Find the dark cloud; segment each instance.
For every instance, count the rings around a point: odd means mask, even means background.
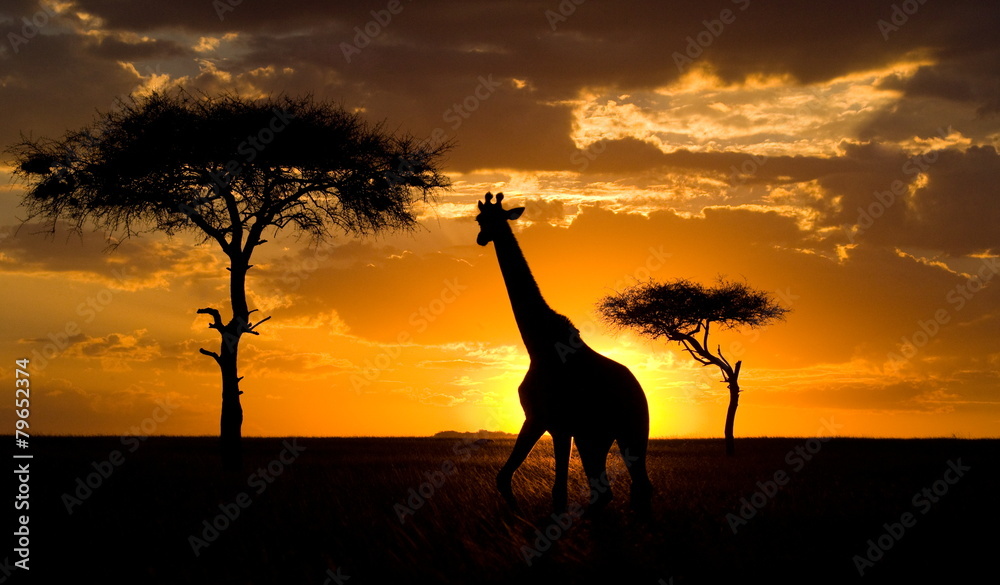
[[[39,273],[62,274],[75,279],[102,283],[111,289],[132,290],[154,286],[167,286],[166,278],[178,275],[193,282],[204,278],[223,277],[222,253],[184,237],[169,238],[159,234],[130,239],[113,248],[108,239],[98,232],[75,233],[65,224],[52,225],[36,223],[24,223],[19,225],[8,226],[8,235],[0,240],[0,272],[27,274]]]
[[[559,2],[492,3],[404,2],[390,20],[368,27],[376,35],[359,34],[386,6],[341,2],[297,1],[283,3],[281,11],[264,4],[187,0],[166,5],[85,0],[76,3],[80,11],[96,16],[113,36],[41,35],[0,63],[12,72],[3,97],[24,106],[6,123],[8,140],[17,129],[47,136],[87,121],[94,108],[106,108],[140,81],[117,61],[172,62],[197,56],[177,39],[237,32],[239,37],[207,55],[214,69],[181,67],[193,85],[213,92],[249,84],[269,92],[312,92],[365,110],[367,115],[423,136],[455,138],[458,144],[448,164],[456,171],[490,168],[580,171],[584,160],[568,138],[573,126],[570,101],[587,88],[615,88],[627,92],[662,87],[681,75],[673,54],[696,53],[695,62],[710,64],[726,82],[738,82],[757,74],[787,75],[801,83],[819,82],[856,71],[886,65],[917,54],[942,60],[939,65],[925,66],[911,80],[887,80],[882,87],[899,89],[911,98],[936,97],[964,103],[986,115],[998,105],[997,52],[989,34],[1000,17],[977,2],[923,4],[886,38],[879,29],[878,20],[892,20],[894,2],[811,3],[733,0],[711,7],[699,2],[622,4],[592,0],[559,17]],[[627,139],[585,168],[589,172],[630,171],[655,165],[662,159],[651,145]],[[910,115],[891,133],[893,112],[860,132],[860,139],[922,135],[928,131]],[[735,160],[712,161],[681,152],[668,162],[677,167],[728,169]],[[776,161],[758,177],[788,175]],[[499,85],[487,94],[480,89],[481,79],[492,79]],[[31,13],[30,3],[12,10],[12,14]],[[348,44],[359,51],[344,58]],[[151,36],[136,41],[125,33]],[[892,110],[906,111],[909,101]]]
[[[913,75],[905,79],[895,76],[885,79],[881,87],[902,92],[905,96],[894,107],[881,112],[859,130],[858,136],[863,139],[904,140],[913,137],[926,138],[941,134],[942,130],[956,132],[975,141],[990,141],[1000,124],[1000,50],[993,45],[971,54],[959,52],[934,65],[921,66]]]
[[[735,151],[695,152],[683,148],[667,154],[651,143],[632,138],[624,138],[616,140],[606,140],[582,150],[573,149],[570,160],[578,170],[588,174],[618,174],[639,173],[653,169],[668,170],[715,175],[725,175],[726,180],[739,183],[790,183],[805,182],[840,173],[854,171],[875,165],[878,161],[869,161],[850,152],[852,145],[846,144],[847,154],[838,157],[802,156],[763,156]]]
[[[0,124],[0,138],[3,150],[18,141],[22,135],[34,138],[46,137],[55,138],[92,121],[99,110],[106,111],[114,107],[116,99],[126,96],[138,85],[137,75],[116,60],[96,55],[91,50],[93,42],[80,36],[67,34],[45,35],[40,34],[30,39],[15,55],[12,51],[0,57],[0,97],[5,105],[3,120]],[[9,157],[4,153],[4,161]]]
[[[941,249],[956,256],[991,251],[995,254],[1000,250],[1000,157],[993,147],[970,147],[966,152],[942,151],[934,162],[927,161],[927,183],[915,191],[910,202],[911,220],[905,231],[912,239],[905,243]]]
[[[89,47],[89,51],[102,59],[129,61],[161,60],[182,57],[191,57],[194,53],[188,48],[183,46],[172,40],[160,40],[156,39],[133,42],[107,37]]]
[[[1000,221],[1000,158],[993,146],[971,147],[964,151],[948,149],[910,155],[894,148],[870,143],[847,145],[846,157],[859,162],[851,171],[829,174],[819,180],[829,199],[837,199],[837,206],[825,208],[825,222],[844,228],[844,235],[851,242],[866,241],[891,247],[920,247],[940,250],[955,256],[1000,250],[1000,232],[996,228]]]
[[[498,156],[502,165],[573,169],[566,161],[574,152],[565,140],[570,128],[567,106],[559,101],[575,98],[585,88],[614,87],[627,92],[662,87],[680,76],[674,54],[692,54],[695,62],[711,65],[726,82],[737,82],[758,74],[788,75],[801,83],[819,82],[856,71],[884,66],[917,53],[941,60],[940,66],[928,66],[901,88],[911,96],[937,95],[966,101],[986,114],[997,108],[996,48],[990,39],[1000,17],[978,2],[926,3],[886,38],[877,22],[892,19],[894,2],[755,2],[736,0],[708,6],[700,2],[629,4],[592,0],[559,17],[560,3],[550,1],[469,3],[440,2],[400,3],[401,10],[381,25],[370,12],[386,11],[387,6],[313,1],[283,2],[281,11],[265,4],[187,0],[166,5],[87,0],[76,3],[80,10],[98,17],[110,31],[146,34],[216,36],[235,31],[241,36],[214,66],[236,77],[264,66],[286,73],[257,82],[271,91],[317,91],[426,133],[440,126],[444,110],[467,97],[480,76],[491,76],[506,83],[515,78],[527,84],[524,90],[496,96],[458,133],[465,149],[456,155],[456,168],[481,167]],[[87,46],[107,59],[170,59],[187,51],[171,40],[133,42],[107,40]],[[76,70],[94,71],[96,64],[71,64],[80,48],[64,47],[61,60]],[[344,47],[349,44],[359,50],[347,60]]]
[[[899,3],[891,1],[764,2],[737,0],[709,5],[691,0],[671,3],[643,2],[629,4],[592,0],[569,10],[550,0],[514,3],[502,1],[467,3],[430,1],[413,4],[402,2],[386,24],[369,28],[378,33],[365,51],[403,57],[408,51],[425,58],[418,46],[442,59],[424,63],[418,70],[427,73],[445,61],[460,74],[468,67],[501,75],[526,74],[542,87],[569,90],[595,84],[637,88],[661,85],[678,74],[672,53],[685,51],[688,40],[703,32],[699,58],[713,62],[726,79],[741,79],[750,72],[788,73],[805,82],[827,79],[863,68],[880,66],[918,48],[945,57],[965,58],[992,46],[990,39],[1000,16],[979,2],[922,3],[915,14],[893,15]],[[342,42],[352,42],[357,31],[374,19],[372,12],[386,11],[388,5],[310,0],[284,2],[281,11],[265,4],[242,2],[225,11],[217,8],[227,2],[209,3],[202,0],[186,0],[165,5],[97,0],[81,0],[78,7],[103,19],[109,29],[148,32],[174,28],[200,34],[220,34],[230,31],[290,40],[288,33],[320,30],[337,35],[337,43],[320,43],[334,49]],[[408,76],[413,69],[405,58],[394,72]],[[880,31],[879,20],[895,24],[896,30]]]
[[[524,204],[525,210],[522,216],[523,219],[534,222],[543,222],[547,223],[560,222],[564,219],[566,212],[565,206],[562,201],[557,200],[549,201],[538,199],[530,199]]]

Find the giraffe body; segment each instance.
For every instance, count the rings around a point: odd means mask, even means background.
[[[524,208],[504,209],[501,203],[504,194],[498,193],[496,203],[491,203],[492,194],[487,193],[485,203],[480,203],[478,244],[483,245],[493,242],[518,327],[531,361],[528,371],[518,390],[520,402],[525,414],[525,420],[512,452],[497,477],[498,489],[511,505],[517,507],[511,486],[513,474],[545,431],[552,436],[556,462],[556,478],[553,494],[556,510],[566,510],[568,467],[571,442],[575,442],[592,489],[591,504],[599,510],[613,498],[606,474],[607,454],[616,440],[631,477],[631,500],[634,508],[647,509],[653,490],[646,469],[646,454],[649,428],[648,405],[640,384],[626,367],[600,354],[585,344],[569,319],[550,308],[542,297],[508,222],[520,216]]]

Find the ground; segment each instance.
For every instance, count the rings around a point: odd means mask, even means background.
[[[636,517],[628,508],[628,475],[616,450],[609,459],[609,483],[616,499],[600,517],[583,513],[589,496],[576,452],[571,463],[571,514],[552,516],[550,494],[554,473],[550,441],[539,443],[515,478],[514,488],[523,503],[520,513],[510,512],[494,489],[494,476],[512,446],[511,440],[274,438],[245,440],[247,466],[243,473],[227,476],[220,470],[215,438],[32,437],[30,468],[30,570],[0,573],[9,583],[96,579],[105,583],[480,583],[710,583],[747,578],[800,583],[974,582],[976,571],[988,569],[998,543],[995,527],[1000,487],[1000,440],[741,439],[736,458],[726,458],[722,440],[653,440],[649,456],[650,477],[657,488],[652,517]]]

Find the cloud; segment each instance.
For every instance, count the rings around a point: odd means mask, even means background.
[[[258,343],[245,344],[244,358],[251,364],[254,376],[260,379],[284,379],[302,382],[330,380],[334,376],[346,373],[352,373],[360,371],[351,361],[327,351],[300,351],[284,346],[260,348]]]
[[[380,6],[291,0],[277,11],[265,4],[182,0],[166,5],[90,0],[58,5],[40,30],[26,35],[24,22],[49,5],[13,0],[0,17],[0,95],[9,108],[0,124],[0,141],[9,146],[21,135],[56,137],[88,123],[128,93],[181,83],[196,91],[313,94],[418,138],[455,139],[445,170],[455,178],[455,189],[420,211],[424,230],[364,241],[345,238],[332,247],[308,247],[285,233],[257,251],[249,281],[253,306],[274,317],[244,347],[249,386],[290,378],[318,396],[346,394],[354,375],[387,351],[402,351],[365,390],[365,401],[403,388],[412,395],[407,411],[423,403],[455,411],[491,401],[492,384],[514,384],[527,363],[493,249],[475,246],[474,200],[499,189],[530,210],[514,228],[547,301],[569,316],[605,351],[641,362],[645,347],[611,335],[593,317],[593,303],[604,294],[646,278],[745,279],[793,304],[789,320],[752,336],[733,331],[719,338],[729,352],[738,350],[780,401],[797,392],[812,405],[882,412],[964,412],[979,403],[988,411],[998,361],[996,280],[969,292],[970,277],[997,254],[1000,80],[996,34],[1000,14],[977,1],[927,2],[889,29],[897,0],[803,3],[790,0],[618,4],[589,0],[559,19],[559,2],[408,3],[386,23],[369,26]],[[51,372],[106,366],[113,378],[140,363],[157,371],[197,373],[196,391],[216,396],[217,370],[197,349],[219,343],[193,308],[227,301],[225,262],[216,249],[158,235],[130,240],[108,255],[98,233],[81,239],[33,235],[36,225],[17,226],[16,185],[1,204],[0,271],[23,285],[10,338],[45,342],[44,331],[86,314],[72,309],[102,286],[123,300],[93,318]],[[67,405],[58,416],[108,407],[101,388],[82,382],[57,386]],[[645,373],[669,389],[681,388],[690,372],[681,361],[669,367],[650,363]],[[216,428],[216,404],[196,398],[188,429]],[[54,303],[49,316],[30,312],[34,299],[54,297],[61,286],[75,302]],[[922,333],[928,337],[914,357],[890,371],[887,362]],[[941,311],[947,318],[931,336],[925,330]],[[834,379],[812,393],[819,383],[809,371]]]
[[[190,281],[224,278],[225,273],[220,252],[198,244],[193,239],[181,236],[170,238],[157,234],[145,237],[131,238],[123,242],[111,241],[96,232],[76,234],[65,224],[51,225],[29,222],[7,227],[7,237],[0,239],[0,272],[28,275],[41,278],[66,277],[84,282],[100,283],[111,289],[133,291],[146,288],[167,287],[177,278]]]
[[[1000,247],[997,230],[992,229],[1000,218],[996,203],[1000,196],[1000,159],[992,146],[970,147],[964,151],[949,149],[912,155],[892,148],[874,144],[847,145],[847,157],[865,162],[857,170],[829,175],[820,179],[820,184],[827,192],[826,201],[836,199],[838,204],[824,209],[827,225],[842,225],[851,242],[864,240],[892,247],[913,247],[939,250],[954,256],[997,251]]]
[[[995,110],[996,51],[987,39],[998,18],[973,1],[922,7],[887,41],[876,24],[892,14],[892,2],[839,2],[827,9],[788,1],[764,4],[737,0],[710,11],[698,2],[617,6],[592,1],[554,25],[545,12],[559,7],[548,2],[467,6],[435,1],[403,6],[350,63],[342,51],[372,19],[371,7],[334,5],[311,1],[291,2],[279,13],[245,2],[219,14],[211,4],[189,0],[172,4],[170,10],[154,10],[103,0],[78,1],[77,11],[91,15],[106,40],[78,42],[61,50],[63,59],[80,55],[84,47],[107,59],[102,68],[113,69],[112,59],[155,60],[174,63],[191,54],[165,32],[190,36],[189,48],[238,30],[225,55],[202,63],[198,74],[188,65],[173,75],[214,90],[226,84],[248,84],[260,91],[313,91],[359,105],[376,118],[390,117],[422,136],[441,126],[465,144],[454,160],[457,169],[535,165],[535,169],[572,168],[566,161],[575,152],[565,138],[573,131],[571,112],[583,92],[612,87],[619,92],[649,92],[671,85],[683,76],[671,55],[697,52],[694,63],[713,72],[724,86],[756,78],[786,78],[785,86],[818,85],[862,71],[872,71],[919,58],[926,62],[914,77],[882,82],[882,89],[904,92],[904,97],[939,96],[962,101],[984,113]],[[482,102],[457,130],[442,121],[447,110],[474,94],[480,76],[503,82],[503,89]],[[721,9],[731,10],[735,20],[718,29]],[[250,72],[268,69],[284,74],[253,80]],[[687,49],[701,35],[711,41]],[[944,87],[965,88],[948,94]],[[127,40],[125,34],[139,35],[139,40]],[[38,45],[56,42],[37,38]]]
[[[197,423],[210,422],[209,418],[200,413],[189,398],[178,392],[147,382],[114,384],[106,383],[102,388],[90,388],[60,377],[49,377],[46,381],[46,391],[32,396],[32,407],[46,413],[45,422],[40,421],[36,432],[51,435],[126,435],[142,438],[149,435],[172,434],[183,428],[190,432],[197,428]],[[121,443],[130,447],[135,443]]]
[[[88,337],[77,342],[68,347],[64,353],[63,357],[87,360],[98,360],[101,365],[101,369],[106,372],[123,372],[132,371],[137,363],[147,363],[162,357],[162,352],[160,346],[156,339],[149,336],[147,329],[141,329],[128,334],[113,333],[99,337]]]
[[[99,58],[111,61],[140,61],[165,60],[192,56],[191,51],[174,41],[166,39],[131,38],[126,35],[123,36],[106,36],[93,45],[88,47],[89,51]]]

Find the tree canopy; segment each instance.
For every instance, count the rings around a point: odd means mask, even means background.
[[[652,281],[638,284],[601,300],[598,309],[605,321],[620,328],[631,328],[644,335],[653,338],[664,337],[674,342],[700,332],[706,335],[710,325],[714,323],[725,329],[743,326],[755,328],[783,319],[789,310],[779,304],[766,292],[754,289],[744,283],[720,280],[716,286],[710,287],[685,279],[679,279],[663,283]]]
[[[230,93],[219,96],[194,95],[179,89],[120,100],[116,109],[98,116],[95,122],[60,139],[23,140],[9,149],[15,155],[15,173],[30,186],[23,202],[30,216],[66,221],[78,231],[89,221],[122,237],[146,231],[196,231],[226,247],[238,242],[255,246],[265,228],[292,226],[321,240],[338,231],[366,235],[387,228],[407,228],[415,223],[409,203],[449,184],[436,166],[449,145],[426,148],[411,137],[387,133],[382,124],[369,124],[341,107],[306,96],[253,99]]]
[[[684,279],[661,283],[651,281],[638,284],[623,291],[607,296],[598,303],[598,312],[604,321],[618,328],[628,328],[653,339],[662,338],[680,343],[693,359],[705,366],[713,365],[718,367],[729,389],[730,397],[725,426],[726,452],[731,455],[735,454],[734,437],[734,424],[740,391],[739,378],[742,366],[742,360],[732,363],[723,353],[720,345],[714,352],[709,344],[709,336],[713,323],[725,329],[743,326],[757,328],[785,318],[790,309],[780,305],[767,292],[755,289],[744,283],[721,280],[714,286],[709,287]]]

